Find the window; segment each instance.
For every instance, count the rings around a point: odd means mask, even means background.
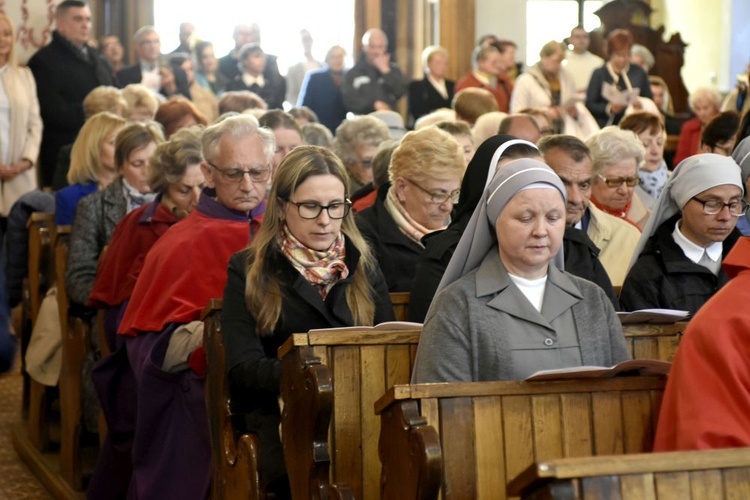
[[[190,22],[196,26],[196,35],[199,39],[211,41],[214,45],[216,57],[224,57],[234,46],[232,34],[235,25],[258,23],[261,29],[262,46],[268,53],[277,55],[280,72],[285,75],[288,66],[303,60],[303,52],[299,32],[302,28],[309,30],[314,38],[313,54],[316,59],[322,62],[328,49],[335,44],[345,48],[351,61],[354,26],[354,1],[328,0],[275,0],[271,2],[224,0],[212,0],[209,7],[205,1],[189,0],[154,0],[155,25],[160,34],[162,53],[168,53],[178,45],[179,23]]]
[[[578,24],[578,0],[527,0],[526,7],[527,40],[526,47],[526,67],[531,66],[539,61],[539,53],[543,45],[552,40],[562,41],[570,35],[570,30]],[[593,1],[585,0],[584,5],[583,25],[587,32],[597,28],[601,25],[600,19],[593,13],[603,5],[604,1]]]

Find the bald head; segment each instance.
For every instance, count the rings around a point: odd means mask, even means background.
[[[377,59],[387,52],[388,46],[388,39],[385,33],[381,29],[373,28],[365,32],[362,38],[362,43],[363,49],[370,64],[374,64]]]
[[[530,142],[536,144],[541,136],[540,130],[535,120],[531,116],[523,114],[508,115],[500,124],[498,133],[510,135]]]

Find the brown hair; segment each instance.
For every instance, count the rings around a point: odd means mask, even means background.
[[[483,114],[493,111],[500,111],[497,102],[490,91],[479,88],[471,87],[462,90],[455,95],[452,104],[453,109],[456,113],[457,118],[465,121],[472,125],[476,122],[477,118]]]
[[[159,106],[154,119],[163,126],[167,137],[169,137],[179,129],[182,121],[188,116],[192,116],[198,124],[206,126],[209,122],[205,117],[190,100],[182,96],[174,96]]]
[[[622,29],[615,29],[607,36],[607,53],[610,57],[614,53],[630,49],[633,44],[633,36],[628,30]]]
[[[636,134],[640,134],[646,131],[652,134],[656,134],[664,131],[665,129],[661,117],[649,112],[645,112],[641,111],[627,115],[619,124],[620,128],[633,131]]]

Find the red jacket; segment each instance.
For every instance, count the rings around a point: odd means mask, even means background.
[[[681,129],[678,145],[675,154],[673,162],[674,168],[683,160],[698,153],[702,131],[702,126],[700,121],[696,116],[684,123]]]
[[[654,447],[654,451],[673,451],[750,446],[750,319],[745,308],[750,301],[750,238],[744,236],[735,245],[723,263],[724,270],[732,279],[705,304],[691,320],[677,351],[661,406]]]
[[[466,88],[475,87],[482,88],[492,93],[496,100],[498,105],[499,111],[509,113],[509,107],[510,99],[513,89],[513,83],[504,75],[497,75],[497,86],[493,88],[484,84],[479,80],[474,72],[470,72],[457,81],[454,90],[456,94],[460,91]]]

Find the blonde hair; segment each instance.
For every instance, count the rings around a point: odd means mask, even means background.
[[[280,318],[283,298],[278,276],[278,258],[284,258],[276,240],[281,229],[285,203],[289,201],[299,186],[308,178],[318,175],[333,175],[341,181],[346,191],[349,182],[348,175],[340,159],[326,148],[315,146],[299,146],[286,156],[278,168],[272,182],[263,223],[251,244],[246,268],[247,274],[245,295],[248,308],[256,321],[256,334],[261,335],[271,335]],[[375,313],[374,294],[368,275],[375,269],[376,264],[369,248],[354,222],[353,213],[342,219],[341,232],[361,254],[353,275],[352,285],[346,288],[346,301],[356,325],[373,325]]]
[[[16,32],[15,27],[9,16],[4,12],[0,11],[0,20],[5,20],[9,27],[11,34],[11,43],[7,61],[9,67],[18,67],[16,49]]]
[[[454,137],[435,126],[407,133],[401,140],[400,144],[393,153],[389,169],[389,179],[393,182],[399,177],[411,179],[417,181],[429,178],[436,178],[457,177],[460,181],[466,168],[465,158],[463,150]]]
[[[449,54],[447,50],[440,46],[432,45],[434,46],[427,46],[423,51],[421,57],[423,70],[425,74],[429,73],[428,64],[436,54],[441,54],[448,58]]]
[[[545,43],[541,49],[539,54],[540,58],[549,57],[557,54],[561,54],[563,59],[565,58],[565,49],[563,44],[559,42],[555,41],[550,41]]]
[[[126,117],[130,118],[135,113],[142,113],[152,119],[155,115],[159,104],[158,100],[147,87],[141,84],[130,84],[122,89],[122,95],[126,102],[127,106],[125,111]]]
[[[89,92],[83,101],[84,114],[87,118],[101,112],[107,111],[124,117],[129,104],[124,97],[121,90],[112,86],[98,86]]]
[[[98,181],[105,168],[101,161],[101,146],[110,136],[126,125],[126,120],[118,115],[108,112],[101,112],[88,119],[81,128],[71,150],[70,168],[67,175],[68,184],[92,182]]]

